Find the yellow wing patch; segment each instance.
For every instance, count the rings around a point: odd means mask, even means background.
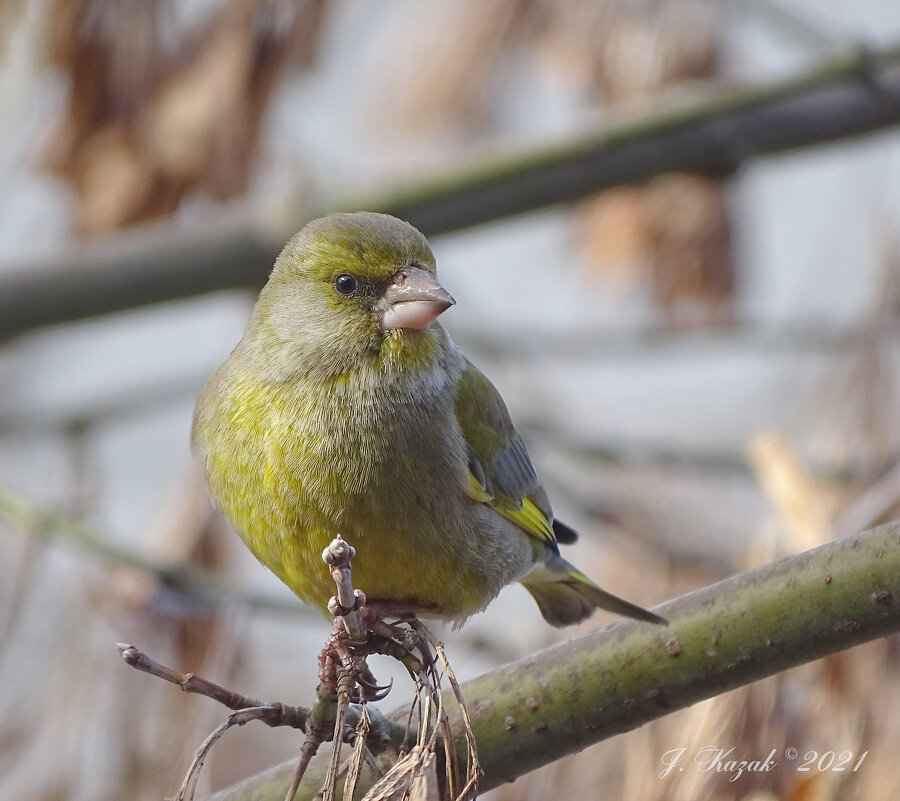
[[[478,502],[491,504],[489,503],[494,499],[486,490],[479,480],[469,471],[469,482],[468,493],[471,498]]]
[[[557,548],[556,539],[550,523],[538,507],[529,498],[524,498],[520,504],[516,504],[513,500],[505,496],[492,496],[475,476],[470,471],[468,493],[474,501],[485,503],[496,512],[516,525],[532,536],[547,543],[553,550]]]

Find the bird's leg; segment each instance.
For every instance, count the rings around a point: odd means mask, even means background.
[[[348,703],[382,699],[391,687],[380,687],[365,662],[368,654],[379,653],[389,655],[402,662],[414,680],[420,703],[412,707],[419,710],[417,747],[433,754],[438,730],[443,732],[448,764],[455,766],[448,719],[442,705],[440,683],[443,675],[448,676],[466,722],[468,751],[466,785],[462,793],[453,792],[450,797],[462,797],[477,785],[478,763],[465,705],[441,646],[418,619],[416,614],[438,611],[413,602],[379,601],[368,602],[364,593],[352,588],[350,566],[355,550],[341,539],[336,539],[322,552],[338,591],[330,600],[327,608],[334,617],[332,632],[319,658],[320,704],[325,711],[335,710],[333,739],[338,743]],[[333,752],[324,797],[332,797],[340,762],[339,745]],[[296,777],[288,798],[300,780]],[[313,750],[314,742],[304,752]],[[427,701],[422,703],[422,692]],[[455,776],[457,767],[450,772]]]
[[[341,676],[348,676],[354,682],[354,689],[350,691],[351,702],[382,700],[390,690],[390,685],[380,686],[365,661],[369,653],[381,653],[385,651],[371,645],[378,639],[370,635],[363,642],[350,637],[345,626],[345,619],[338,615],[334,621],[332,631],[318,658],[318,674],[321,685],[332,693],[337,694]]]
[[[331,598],[328,605],[329,612],[335,616],[331,634],[319,658],[319,679],[324,686],[337,692],[340,672],[350,677],[353,687],[351,698],[352,702],[381,700],[390,691],[390,685],[380,686],[365,661],[368,654],[381,651],[372,646],[377,637],[369,628],[361,610],[365,607],[366,597],[362,590],[353,590],[351,579],[351,562],[356,550],[341,539],[335,539],[323,552],[323,559],[328,565],[337,590],[336,595]]]
[[[343,632],[343,628],[339,623],[339,618],[335,618],[331,633],[318,657],[318,676],[321,685],[336,694],[337,690],[337,664],[345,662],[341,656],[342,645],[340,636]]]
[[[354,678],[361,691],[358,695],[354,690],[354,698],[359,697],[365,700],[379,700],[387,694],[391,686],[379,686],[366,663],[366,656],[373,653],[387,654],[402,662],[413,676],[434,665],[431,650],[412,624],[417,613],[431,611],[418,604],[406,601],[369,601],[361,590],[353,588],[351,580],[351,563],[356,550],[341,539],[335,539],[323,552],[323,560],[328,564],[331,575],[336,585],[336,595],[330,599],[328,607],[335,620],[332,632],[319,658],[319,676],[323,686],[337,690],[338,666]]]

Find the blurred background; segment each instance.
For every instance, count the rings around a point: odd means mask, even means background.
[[[583,533],[569,557],[609,590],[648,606],[742,570],[897,517],[900,510],[897,323],[900,310],[900,146],[897,86],[879,85],[876,67],[899,57],[900,12],[894,0],[435,0],[332,0],[4,0],[0,13],[0,799],[157,799],[174,794],[197,745],[225,716],[222,708],[125,667],[112,644],[131,642],[161,661],[262,699],[308,705],[315,695],[315,658],[329,627],[255,562],[211,507],[188,445],[192,405],[205,380],[239,340],[256,292],[280,246],[306,219],[327,210],[394,209],[431,234],[442,281],[459,303],[441,320],[503,393],[560,516]],[[634,799],[883,799],[900,797],[900,644],[895,636],[842,653],[692,707],[531,774],[490,794],[496,800],[607,796]],[[754,128],[730,121],[686,162],[665,136],[645,158],[611,177],[587,160],[528,196],[509,190],[481,204],[494,175],[573,153],[613,129],[624,140],[653,129],[669,112],[702,123],[751,90],[765,98],[847,77],[854,86],[883,116],[869,126],[861,109],[841,112],[860,135],[829,142],[834,106],[813,91],[793,117]],[[458,676],[468,678],[575,633],[546,627],[529,596],[516,585],[458,632],[442,631]],[[686,771],[659,778],[664,751],[708,745],[734,749],[737,759],[764,759],[770,749],[867,754],[858,772],[778,770],[739,778]],[[207,760],[200,795],[298,754],[300,733],[252,726],[229,732]],[[468,190],[474,193],[456,212],[428,216],[428,197]],[[379,679],[396,679],[388,710],[411,694],[397,664],[375,662]],[[759,137],[782,138],[779,147],[756,148]],[[579,630],[611,622],[602,612]],[[703,170],[683,170],[720,151]]]

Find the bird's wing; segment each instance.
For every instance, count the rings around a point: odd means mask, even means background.
[[[459,382],[455,409],[457,418],[468,449],[469,465],[469,494],[474,500],[484,503],[556,552],[558,548],[549,499],[536,474],[524,445],[511,420],[503,400],[492,383],[468,361]]]

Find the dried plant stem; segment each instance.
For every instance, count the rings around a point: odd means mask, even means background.
[[[452,746],[454,736],[450,722],[444,710],[442,694],[440,689],[441,677],[433,663],[425,673],[424,679],[430,691],[431,698],[437,707],[437,720],[441,733],[441,738],[445,751],[445,762],[449,795],[457,801],[473,796],[477,790],[479,775],[481,771],[478,761],[477,751],[474,733],[466,704],[452,668],[446,657],[442,642],[436,639],[422,622],[416,619],[409,624],[436,654],[453,691],[461,718],[466,747],[465,757],[466,771],[466,781],[462,787],[458,788],[459,762],[456,751]]]
[[[332,742],[331,762],[322,793],[322,801],[335,801],[335,795],[338,777],[340,772],[340,763],[341,745],[343,741],[343,733],[349,701],[349,697],[352,686],[348,686],[354,683],[349,671],[343,671],[339,679],[339,687],[337,695],[337,703]]]
[[[434,639],[428,631],[428,640],[438,655],[457,702],[462,722],[466,745],[467,781],[458,794],[458,799],[466,798],[475,793],[477,789],[481,768],[478,762],[477,750],[472,722],[459,685],[451,666],[446,657],[442,643]],[[450,742],[452,738],[452,732],[448,730],[446,740]]]
[[[356,729],[356,738],[353,753],[348,763],[344,789],[344,799],[353,799],[358,784],[363,763],[366,759],[368,751],[366,741],[371,728],[367,705],[363,702],[361,710],[361,717]],[[375,767],[375,776],[379,773],[376,766],[370,763],[370,767]]]

